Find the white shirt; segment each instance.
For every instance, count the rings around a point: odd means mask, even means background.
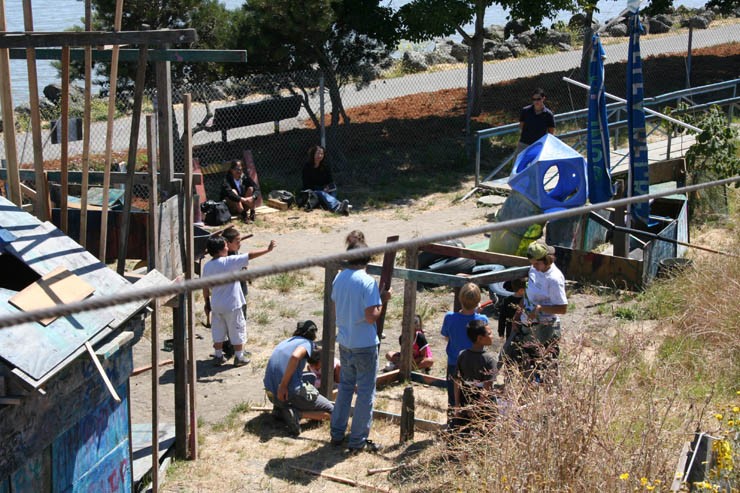
[[[568,303],[565,291],[565,281],[564,276],[553,262],[547,271],[543,273],[532,267],[530,267],[527,286],[524,298],[524,304],[525,312],[530,312],[534,310],[537,305],[553,306],[554,305],[567,305]],[[536,322],[547,323],[559,321],[558,315],[539,312],[539,320],[528,320],[526,313],[522,313],[521,318],[522,322]]]
[[[213,312],[220,313],[227,313],[240,308],[247,303],[239,283],[239,282],[234,282],[220,285],[211,288],[211,308]],[[228,272],[234,272],[247,267],[249,259],[249,253],[213,258],[203,266],[202,277],[214,276]]]

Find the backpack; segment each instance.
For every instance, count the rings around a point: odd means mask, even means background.
[[[204,224],[211,226],[219,226],[228,223],[232,217],[227,204],[223,201],[218,202],[211,200],[209,200],[201,204],[201,211],[204,215]]]
[[[320,202],[318,195],[312,190],[308,189],[299,192],[296,200],[297,207],[304,208],[307,212],[319,206]]]
[[[268,198],[279,200],[285,203],[290,207],[295,203],[295,199],[294,194],[286,190],[274,190],[269,193]]]

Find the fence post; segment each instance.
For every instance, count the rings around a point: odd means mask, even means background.
[[[471,106],[473,97],[472,72],[472,49],[469,48],[467,60],[467,98],[465,122],[466,126],[465,134],[466,138],[466,148],[468,157],[470,157],[472,149],[470,137]]]
[[[330,264],[325,267],[324,282],[324,294],[322,346],[321,363],[323,369],[320,390],[321,394],[331,399],[334,382],[334,371],[333,373],[335,354],[336,328],[336,316],[331,298],[332,283],[338,272],[338,266],[335,264]]]
[[[688,42],[687,53],[686,76],[686,89],[691,87],[690,75],[691,77],[692,48],[693,32],[693,27],[690,23],[689,26]]]

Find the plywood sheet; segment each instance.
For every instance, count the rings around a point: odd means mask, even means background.
[[[25,311],[31,311],[79,301],[85,299],[95,291],[94,287],[65,268],[60,266],[45,275],[41,279],[30,285],[8,300],[12,304],[19,309]],[[46,327],[58,317],[49,317],[38,321]]]

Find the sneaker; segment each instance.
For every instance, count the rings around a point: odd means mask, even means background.
[[[332,438],[329,443],[333,446],[342,446],[345,440],[345,437],[343,437],[339,439]]]
[[[214,356],[214,365],[217,366],[223,366],[228,360],[225,355],[223,355],[219,357],[218,356]]]
[[[340,204],[336,211],[339,214],[345,215],[345,216],[349,215],[350,205],[349,206],[349,201],[345,199]]]
[[[382,446],[368,439],[361,447],[357,448],[350,447],[346,450],[348,455],[356,455],[364,451],[372,453],[378,453],[382,450]]]
[[[250,362],[250,359],[246,357],[242,357],[241,359],[237,357],[234,358],[234,364],[233,362],[234,367],[239,367],[244,366]]]
[[[397,367],[394,363],[390,362],[382,369],[382,372],[388,372],[393,371],[397,369]]]
[[[297,411],[290,407],[286,407],[281,408],[281,413],[283,420],[286,424],[290,435],[294,437],[299,436],[301,432],[300,421],[300,417]]]

